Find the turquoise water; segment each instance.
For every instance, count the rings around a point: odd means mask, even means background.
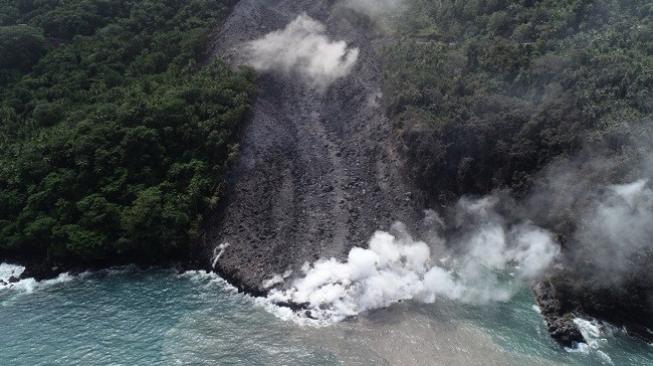
[[[428,305],[403,303],[327,327],[302,326],[274,315],[275,309],[261,301],[237,293],[216,276],[200,273],[177,274],[170,271],[143,271],[124,269],[62,278],[45,283],[21,282],[12,289],[0,288],[0,365],[34,366],[43,365],[358,365],[653,365],[653,347],[632,341],[616,330],[595,328],[585,323],[588,332],[598,332],[590,337],[590,345],[581,350],[566,351],[559,348],[550,340],[527,290],[509,302],[478,306],[469,306],[443,301]]]

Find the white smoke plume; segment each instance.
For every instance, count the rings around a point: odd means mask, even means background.
[[[296,73],[302,77],[311,86],[322,89],[326,87],[335,81],[348,75],[353,68],[358,58],[359,52],[358,48],[350,48],[345,41],[331,41],[326,34],[326,26],[303,13],[281,30],[272,32],[261,38],[247,43],[245,49],[247,63],[257,70],[264,71],[279,71],[288,75]]]
[[[649,188],[647,179],[640,179],[629,184],[615,185],[608,186],[591,206],[585,209],[579,220],[579,227],[575,234],[574,239],[578,249],[576,262],[583,261],[593,266],[592,270],[601,270],[594,275],[601,277],[603,284],[612,284],[624,275],[635,271],[643,265],[642,261],[647,261],[653,253],[653,191]]]
[[[476,222],[476,228],[463,237],[455,240],[455,246],[463,249],[461,253],[447,253],[445,239],[438,237],[429,239],[430,245],[412,238],[400,224],[393,228],[394,234],[378,231],[370,239],[368,248],[353,248],[344,262],[333,258],[320,260],[312,264],[304,264],[303,273],[304,277],[296,279],[286,287],[281,287],[271,290],[268,298],[274,302],[304,304],[311,316],[325,322],[338,321],[371,309],[382,308],[403,300],[412,300],[430,303],[441,297],[469,303],[479,303],[508,300],[523,283],[537,278],[550,266],[558,254],[559,249],[549,232],[526,223],[514,225],[505,225],[494,211],[495,199],[486,199],[477,201],[463,201],[458,208],[466,211],[465,215],[473,217]]]
[[[527,198],[512,214],[526,218],[561,235],[564,248],[563,262],[565,271],[561,275],[579,288],[613,289],[621,291],[628,284],[653,288],[653,273],[649,270],[653,255],[653,194],[650,179],[653,175],[653,158],[650,133],[641,133],[644,138],[637,136],[630,138],[623,151],[619,152],[599,146],[588,147],[577,154],[555,161],[542,171]]]

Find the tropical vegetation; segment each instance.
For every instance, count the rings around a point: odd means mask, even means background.
[[[253,75],[248,69],[233,70],[218,61],[212,61],[208,50],[210,34],[226,16],[232,1],[196,0],[183,1],[167,0],[1,0],[0,5],[0,259],[22,257],[54,264],[98,265],[125,262],[152,262],[183,257],[197,240],[204,218],[220,201],[225,185],[225,170],[238,153],[237,135],[247,113],[253,92]]]

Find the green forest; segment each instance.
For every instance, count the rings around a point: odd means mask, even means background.
[[[254,92],[254,74],[248,69],[233,70],[208,55],[210,35],[225,18],[235,0],[145,1],[123,0],[0,0],[0,258],[45,259],[48,263],[100,265],[127,262],[157,262],[167,258],[183,257],[197,240],[206,214],[217,206],[225,190],[225,172],[238,153],[238,133],[245,120]],[[384,104],[403,142],[411,174],[436,202],[453,201],[462,194],[483,194],[500,187],[524,193],[531,185],[536,173],[558,156],[572,153],[588,145],[599,145],[617,153],[629,154],[630,135],[652,117],[653,105],[653,3],[646,0],[448,0],[444,1],[410,0],[407,11],[397,15],[391,42],[384,47]]]
[[[232,1],[190,0],[0,0],[0,258],[43,260],[50,264],[101,265],[129,262],[151,263],[185,256],[199,233],[205,214],[217,205],[224,190],[225,170],[238,153],[237,137],[253,96],[253,73],[247,69],[232,70],[218,61],[212,61],[207,52],[210,34],[228,14]]]
[[[397,21],[397,40],[385,49],[384,93],[388,113],[393,119],[403,140],[412,174],[436,201],[450,201],[462,194],[484,194],[496,188],[511,188],[518,193],[526,191],[531,185],[536,172],[560,155],[571,154],[587,145],[600,146],[613,153],[629,153],[629,131],[636,131],[653,114],[653,2],[646,0],[539,0],[497,0],[443,1],[415,0],[410,2],[410,10]]]

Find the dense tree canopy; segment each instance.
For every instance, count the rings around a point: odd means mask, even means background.
[[[505,0],[439,1],[415,0],[410,2],[414,10],[401,18],[398,42],[388,47],[385,77],[385,94],[389,111],[403,135],[413,173],[425,187],[445,201],[463,193],[485,193],[494,188],[507,187],[523,190],[529,186],[533,174],[555,157],[573,151],[590,142],[600,140],[616,151],[623,145],[627,125],[639,123],[653,112],[653,4],[646,0],[568,0]]]
[[[38,60],[45,52],[46,46],[45,40],[40,29],[24,25],[16,26],[0,26],[0,69],[13,69],[21,71],[28,71]]]
[[[196,237],[205,213],[216,205],[224,188],[224,170],[237,153],[236,135],[247,111],[252,93],[252,74],[247,70],[234,71],[217,61],[202,67],[207,35],[226,14],[228,1],[200,0],[181,1],[165,0],[114,1],[106,0],[20,0],[0,3],[0,43],[4,29],[21,29],[39,41],[47,40],[48,52],[35,65],[36,56],[21,61],[20,73],[1,61],[0,73],[0,257],[28,256],[47,259],[51,263],[99,264],[126,261],[157,261],[185,252]]]

